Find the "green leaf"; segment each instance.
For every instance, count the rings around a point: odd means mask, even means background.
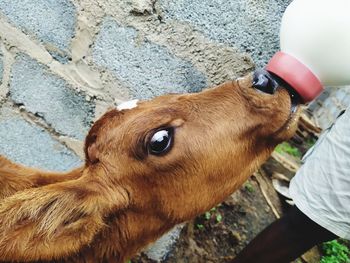
[[[222,221],[222,215],[221,214],[217,214],[216,216],[216,220],[218,223]]]
[[[323,243],[322,246],[322,251],[324,256],[321,258],[320,263],[349,263],[350,261],[350,252],[349,248],[345,245],[340,243],[336,240],[331,241]]]
[[[252,184],[248,182],[247,181],[244,185],[244,187],[247,191],[251,193],[254,192],[254,188]]]
[[[196,226],[199,230],[203,230],[204,229],[204,225],[202,224],[197,224]]]
[[[206,220],[209,220],[211,217],[211,213],[210,212],[206,212],[205,215],[204,215]]]
[[[281,153],[286,153],[295,157],[300,158],[301,158],[302,155],[298,148],[295,147],[291,145],[287,142],[282,142],[284,143],[279,144],[275,149],[276,152]]]

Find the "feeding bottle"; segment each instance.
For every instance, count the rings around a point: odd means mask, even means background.
[[[350,0],[294,0],[287,8],[282,18],[280,33],[280,41],[281,51],[275,54],[266,66],[266,70],[278,76],[292,87],[300,96],[304,103],[311,101],[319,95],[322,91],[324,86],[333,86],[346,85],[350,84]]]

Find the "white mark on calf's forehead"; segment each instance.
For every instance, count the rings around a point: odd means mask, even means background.
[[[137,105],[137,104],[139,100],[138,99],[134,99],[134,100],[127,101],[122,103],[117,106],[117,108],[119,111],[124,110],[132,109],[138,106]]]

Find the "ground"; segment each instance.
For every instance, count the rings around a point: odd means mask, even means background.
[[[192,221],[183,228],[179,239],[171,252],[162,262],[171,263],[186,262],[190,263],[203,262],[228,262],[262,230],[268,225],[277,219],[267,203],[260,189],[259,184],[254,176],[242,187],[232,195],[223,203]],[[157,262],[149,259],[144,253],[140,256],[132,260],[132,262]],[[277,195],[271,187],[271,195]]]

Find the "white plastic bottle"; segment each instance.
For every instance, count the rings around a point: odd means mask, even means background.
[[[273,73],[281,78],[294,88],[299,94],[304,102],[309,102],[318,96],[322,91],[324,86],[350,85],[350,0],[294,0],[287,8],[282,18],[280,33],[280,38],[281,52],[276,53],[274,57],[271,59],[266,68],[269,72]]]

